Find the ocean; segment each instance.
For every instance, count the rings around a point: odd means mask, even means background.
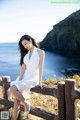
[[[0,76],[10,76],[12,81],[16,79],[19,74],[20,70],[19,59],[20,61],[20,56],[18,48],[18,43],[0,43]],[[42,76],[43,80],[49,79],[54,77],[58,78],[63,77],[63,75],[61,71],[65,68],[80,68],[79,59],[77,58],[74,59],[70,58],[71,59],[58,55],[59,54],[54,54],[50,52],[46,51],[45,52],[45,56],[43,68],[43,74]]]

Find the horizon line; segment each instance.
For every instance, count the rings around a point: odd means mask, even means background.
[[[0,42],[0,44],[4,44],[13,43],[19,43],[15,41],[9,42],[11,41],[7,41],[5,42]],[[37,43],[41,42],[42,41],[38,41]]]
[[[12,41],[7,41],[3,42],[0,42],[1,43],[19,43],[15,41],[10,42]]]

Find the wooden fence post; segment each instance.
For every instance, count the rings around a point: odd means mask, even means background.
[[[7,79],[7,78],[2,77],[2,82],[4,91],[3,96],[4,97],[5,109],[6,110],[8,111],[9,107],[8,98],[8,90],[7,92],[8,89],[7,82],[8,84]]]
[[[76,120],[75,117],[75,107],[74,94],[74,86],[75,84],[74,79],[67,79],[65,82],[65,92],[66,106],[66,120]]]
[[[65,83],[63,82],[59,82],[58,85],[58,112],[59,120],[66,120],[66,114],[65,101]]]

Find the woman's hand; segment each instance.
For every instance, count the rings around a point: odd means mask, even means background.
[[[47,87],[47,85],[43,83],[41,83],[39,84],[41,88],[46,87]]]
[[[39,82],[39,86],[42,88],[48,86],[42,82]]]

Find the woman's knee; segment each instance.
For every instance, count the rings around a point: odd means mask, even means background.
[[[11,93],[15,91],[16,90],[17,90],[16,86],[14,85],[12,86],[8,89],[9,94],[10,93]]]
[[[11,87],[8,88],[8,93],[10,93]]]

